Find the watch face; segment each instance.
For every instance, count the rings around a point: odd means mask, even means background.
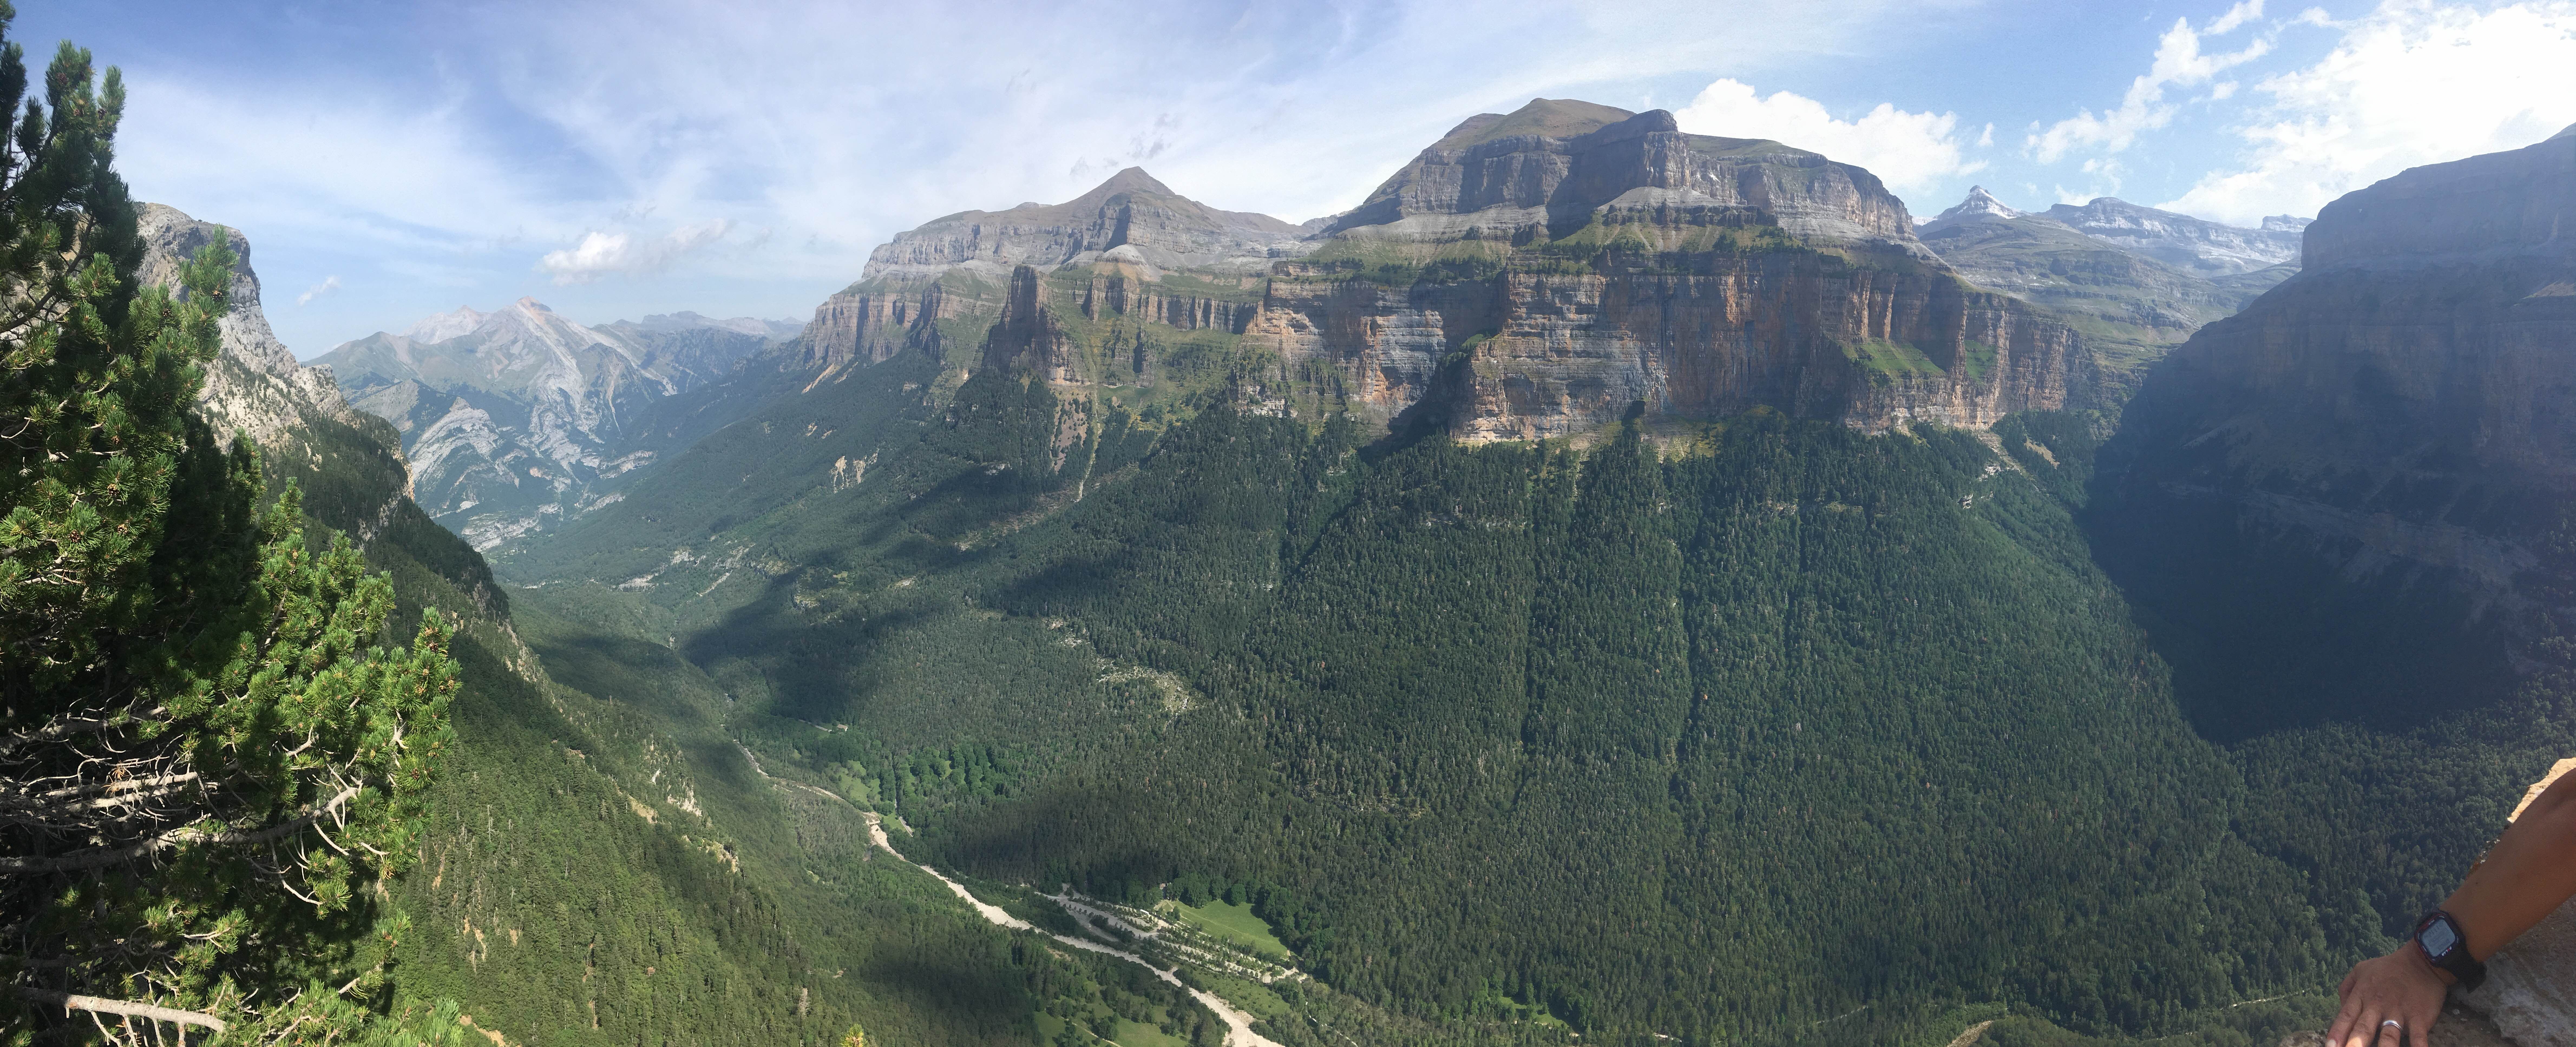
[[[2420,945],[2429,958],[2437,961],[2446,957],[2458,943],[2458,936],[2450,921],[2437,919],[2428,923],[2419,934],[2418,939]]]

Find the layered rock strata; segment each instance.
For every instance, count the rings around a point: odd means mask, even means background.
[[[1710,418],[1761,406],[1878,429],[1915,420],[1981,427],[2014,410],[2061,407],[2085,395],[2092,369],[2072,330],[2013,299],[1966,286],[1915,239],[1904,206],[1866,171],[1775,142],[1682,134],[1670,114],[1538,100],[1515,114],[1471,119],[1398,172],[1331,228],[1336,239],[1302,262],[1282,264],[1245,338],[1289,363],[1324,361],[1345,375],[1350,398],[1383,423],[1413,410],[1465,440],[1580,437],[1641,408],[1649,418]],[[1429,277],[1389,287],[1364,275],[1391,258],[1426,269]]]
[[[873,250],[862,278],[935,276],[961,263],[984,262],[1007,269],[1022,264],[1043,268],[1087,262],[1119,246],[1132,246],[1147,261],[1164,268],[1206,268],[1257,271],[1274,259],[1303,253],[1306,229],[1266,215],[1220,211],[1180,196],[1141,169],[1130,166],[1076,199],[1055,205],[1024,204],[1001,212],[968,211],[936,219]]]
[[[1650,423],[1715,418],[1762,406],[1875,430],[1917,421],[1982,427],[2013,411],[2085,403],[2096,383],[2093,356],[2069,326],[2018,300],[1969,285],[1921,244],[1902,203],[1866,171],[1775,142],[1682,134],[1668,112],[1635,113],[1587,103],[1537,100],[1513,114],[1472,117],[1395,173],[1362,204],[1254,272],[1153,246],[1215,221],[1171,218],[1215,214],[1131,173],[1063,206],[1013,209],[1014,222],[943,218],[880,249],[863,282],[822,304],[798,349],[820,382],[913,349],[942,353],[955,367],[1036,369],[1074,398],[1146,403],[1184,382],[1223,390],[1257,411],[1352,412],[1380,430],[1437,430],[1468,441],[1584,438],[1636,412]],[[1135,218],[1139,200],[1155,203],[1155,224]]]
[[[1868,171],[1770,141],[1684,134],[1667,110],[1637,114],[1588,103],[1538,99],[1508,117],[1485,114],[1463,123],[1379,186],[1362,205],[1332,221],[1328,233],[1381,238],[1452,240],[1478,229],[1483,236],[1526,237],[1535,226],[1559,236],[1591,223],[1595,211],[1606,206],[1677,209],[1744,208],[1758,210],[1772,224],[1802,239],[1865,241],[1919,253],[1904,206]]]
[[[2576,166],[2576,137],[2409,171],[2333,202],[2307,230],[2304,269],[2236,316],[2207,326],[2150,375],[2104,460],[2113,498],[2099,513],[2108,563],[2130,563],[2135,594],[2226,655],[2227,679],[2305,676],[2309,684],[2260,703],[2227,697],[2228,707],[2295,709],[2298,717],[2413,718],[2501,696],[2570,568],[2547,554],[2576,484],[2576,256]],[[2385,588],[2369,621],[2350,615],[2341,588]],[[2295,666],[2276,656],[2281,649],[2330,651],[2327,663]],[[2292,693],[2338,692],[2335,708],[2298,709]],[[2255,576],[2277,582],[2251,594],[2232,588]]]

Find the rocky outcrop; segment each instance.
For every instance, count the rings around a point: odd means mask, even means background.
[[[310,453],[300,446],[315,420],[326,419],[344,425],[360,425],[362,416],[347,403],[328,368],[302,366],[271,330],[261,305],[259,281],[251,266],[251,247],[244,235],[228,227],[196,220],[166,205],[146,203],[139,208],[139,229],[147,249],[137,277],[145,285],[174,286],[179,266],[216,242],[224,242],[235,256],[228,296],[233,306],[219,324],[224,352],[208,366],[199,406],[227,446],[236,433],[247,433],[259,446],[274,453]]]
[[[2333,202],[2307,230],[2307,267],[2234,317],[2207,326],[2150,375],[2104,459],[2113,497],[2100,511],[2107,562],[2133,572],[2137,596],[2243,661],[2237,675],[2309,674],[2303,693],[2337,693],[2337,707],[2296,709],[2296,717],[2415,718],[2500,697],[2537,622],[2539,592],[2565,584],[2540,548],[2576,492],[2576,326],[2576,236],[2558,235],[2576,195],[2576,138],[2409,171]],[[2229,696],[2230,708],[2276,711],[2296,706],[2287,687],[2275,697]],[[2317,665],[2290,665],[2271,651],[2319,651]],[[2250,595],[2233,587],[2266,575],[2276,583]],[[2366,600],[2341,591],[2358,586],[2385,590]],[[2228,608],[2248,608],[2245,620],[2215,618]]]
[[[1364,282],[1277,281],[1245,334],[1248,344],[1275,353],[1287,366],[1318,360],[1346,376],[1341,397],[1380,426],[1416,409],[1457,437],[1473,441],[1556,438],[1589,435],[1641,403],[1650,417],[1715,418],[1760,406],[1877,429],[1916,420],[1983,427],[2015,409],[2063,405],[2088,377],[2089,362],[2069,328],[2007,298],[1970,289],[1940,270],[1853,267],[1813,253],[1778,253],[1706,260],[1706,273],[1593,275],[1509,273],[1484,281],[1389,287]]]
[[[656,403],[725,377],[747,358],[775,344],[770,336],[784,324],[747,318],[719,321],[685,313],[589,328],[572,322],[534,300],[526,299],[487,313],[469,307],[423,319],[399,334],[378,333],[340,346],[317,361],[337,373],[359,407],[394,424],[414,465],[414,494],[431,514],[481,550],[582,513],[608,495],[601,487],[651,460],[654,454],[630,446]]]
[[[878,363],[908,348],[937,353],[941,349],[942,323],[977,315],[989,317],[996,306],[1000,285],[1010,277],[1008,269],[980,261],[961,264],[931,280],[886,279],[869,281],[824,300],[794,344],[802,367],[827,375],[837,375],[845,369]]]

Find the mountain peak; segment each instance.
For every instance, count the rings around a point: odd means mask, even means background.
[[[1972,186],[1964,200],[1922,224],[1920,232],[1926,234],[1963,223],[2003,221],[2024,217],[2027,213],[2008,207],[1981,186]]]
[[[469,306],[461,305],[455,310],[425,317],[399,332],[401,336],[421,343],[434,343],[448,340],[471,332],[481,324],[486,316]]]
[[[513,303],[517,308],[538,313],[552,313],[551,309],[531,296],[524,296]]]
[[[1497,139],[1527,135],[1562,138],[1584,134],[1630,118],[1637,114],[1623,109],[1579,100],[1533,98],[1530,102],[1509,114],[1481,114],[1468,118],[1434,144],[1434,148],[1461,149]]]
[[[1163,195],[1179,195],[1138,166],[1130,166],[1117,172],[1085,196],[1108,196],[1123,192],[1148,192]]]

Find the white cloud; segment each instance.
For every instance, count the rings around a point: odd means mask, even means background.
[[[1891,46],[1883,27],[1900,14],[1921,28],[1967,24],[1982,0],[1856,0],[1823,7],[1804,0],[1644,0],[1613,6],[1553,0],[1475,10],[1400,0],[1299,0],[1227,7],[1176,0],[1115,0],[1104,8],[987,0],[891,6],[779,0],[749,19],[712,0],[571,0],[535,6],[461,0],[424,19],[357,5],[274,29],[274,53],[189,58],[184,26],[120,21],[173,55],[137,69],[118,157],[139,194],[242,229],[261,247],[261,272],[282,287],[342,275],[348,290],[273,320],[290,344],[320,347],[471,298],[503,303],[554,279],[592,279],[550,294],[557,309],[597,318],[688,308],[724,315],[800,313],[858,276],[871,246],[939,214],[1072,198],[1116,168],[1141,161],[1174,189],[1215,206],[1306,219],[1348,207],[1449,127],[1479,111],[1507,112],[1535,96],[1621,100],[1675,76],[1704,84],[1719,68],[1749,80],[1816,62],[1845,63]],[[645,252],[676,214],[776,232],[761,250],[700,250],[670,264],[687,282],[598,279],[603,262]],[[1494,62],[1537,38],[1561,61]],[[904,40],[852,64],[852,40]]]
[[[322,282],[311,287],[298,296],[296,303],[299,307],[307,305],[316,299],[338,291],[342,286],[339,278],[336,274],[328,277]]]
[[[2241,0],[2202,31],[2211,35],[2223,35],[2261,16],[2265,0]]]
[[[1884,102],[1852,122],[1835,118],[1820,102],[1783,90],[1762,98],[1751,85],[1731,79],[1719,79],[1700,92],[1693,102],[1674,114],[1684,131],[1729,137],[1770,139],[1867,168],[1896,192],[1929,187],[1946,177],[1974,173],[1986,165],[1965,160],[1955,113],[1908,112]]]
[[[2256,104],[2238,133],[2249,146],[2241,163],[2211,172],[2165,207],[2250,226],[2266,214],[2314,214],[2325,202],[2412,166],[2526,146],[2576,121],[2576,2],[2524,2],[2483,12],[2472,6],[2391,0],[2369,15],[2332,26],[2343,35],[2330,53],[2310,66],[2259,80],[2251,93],[2269,100]]]
[[[537,268],[552,275],[557,285],[588,283],[608,273],[638,274],[663,271],[683,255],[720,240],[733,227],[731,220],[721,219],[685,226],[659,238],[640,238],[625,232],[591,231],[574,247],[547,253],[540,261]]]
[[[2087,108],[2027,137],[2025,146],[2041,163],[2054,163],[2078,148],[2117,152],[2130,148],[2141,132],[2166,127],[2177,109],[2165,99],[2166,87],[2186,87],[2208,82],[2221,72],[2269,54],[2272,45],[2268,39],[2257,39],[2235,52],[2208,55],[2201,50],[2203,38],[2225,35],[2260,16],[2264,0],[2243,0],[2201,29],[2195,30],[2186,19],[2179,19],[2161,38],[2149,72],[2134,79],[2118,108],[2097,114]]]

